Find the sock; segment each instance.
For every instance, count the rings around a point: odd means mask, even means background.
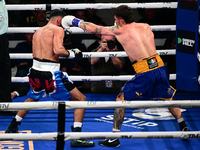
[[[113,127],[112,132],[120,132],[120,129],[116,129],[114,128]]]
[[[120,129],[116,129],[114,128],[113,127],[112,132],[116,132],[114,133],[119,132],[120,132]],[[113,140],[118,138],[112,138]]]
[[[182,123],[180,122],[184,121],[183,117],[178,119],[177,118],[178,123]]]
[[[82,127],[82,123],[80,122],[74,122],[74,128],[78,127],[81,128]]]
[[[15,117],[17,122],[20,122],[23,118],[17,115]]]
[[[180,127],[181,131],[186,127],[187,127],[187,126],[183,118],[181,118],[177,119],[177,120]]]

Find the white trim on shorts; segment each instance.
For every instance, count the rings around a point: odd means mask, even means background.
[[[60,71],[60,64],[59,63],[47,62],[41,62],[37,60],[33,59],[33,64],[32,68],[39,71]]]

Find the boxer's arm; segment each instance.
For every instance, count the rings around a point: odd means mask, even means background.
[[[53,50],[55,54],[61,57],[69,57],[67,58],[72,59],[76,61],[80,61],[82,58],[82,52],[78,49],[77,48],[69,50],[66,50],[64,46],[63,45],[64,32],[63,28],[55,28],[54,34],[53,45]]]
[[[69,52],[67,51],[66,50],[64,46],[63,45],[64,32],[63,28],[55,28],[54,32],[53,41],[53,50],[55,54],[61,57],[67,57],[69,56]]]
[[[73,59],[73,60],[78,62],[79,61],[82,59],[82,53],[79,49],[75,48],[76,49],[66,50],[70,53],[69,54],[68,58]]]
[[[119,33],[118,28],[117,26],[106,27],[97,25],[93,23],[84,21],[82,21],[79,23],[79,27],[88,32],[96,34],[111,35],[115,36],[117,33],[118,31]]]
[[[117,26],[105,27],[96,25],[96,24],[89,22],[87,22],[83,20],[76,18],[73,16],[67,15],[69,16],[65,16],[62,20],[62,26],[67,29],[72,25],[75,26],[79,27],[88,32],[96,34],[103,34],[110,35],[114,35],[114,36],[119,33],[119,30]]]

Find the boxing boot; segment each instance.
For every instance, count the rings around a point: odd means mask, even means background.
[[[84,140],[78,139],[80,140],[71,140],[70,145],[72,147],[92,147],[96,144],[95,143],[91,141]],[[75,129],[72,125],[71,128],[72,132],[81,132],[81,127],[76,127]]]
[[[13,117],[13,119],[9,126],[5,132],[6,133],[18,133],[18,125],[22,124],[20,123],[22,122],[17,122],[15,117],[14,119]]]
[[[185,122],[186,121],[183,121],[179,123],[179,124],[181,131],[190,131],[188,127]]]

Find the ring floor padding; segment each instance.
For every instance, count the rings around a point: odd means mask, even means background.
[[[134,132],[173,131],[180,131],[177,121],[173,118],[167,109],[163,108],[159,108],[155,109],[151,108],[152,109],[127,109],[126,112],[124,121],[120,132]],[[121,148],[111,148],[99,146],[98,143],[99,140],[93,140],[95,143],[95,147],[87,148],[74,148],[70,147],[70,141],[65,141],[65,150],[86,150],[90,149],[99,150],[110,150],[114,149],[133,150],[200,150],[200,139],[191,139],[187,140],[175,139],[120,139]],[[26,133],[38,133],[53,132],[57,132],[57,110],[31,110],[27,115],[22,121],[22,123],[19,127],[19,131]],[[83,125],[82,132],[112,132],[112,118],[114,109],[87,109],[85,115]],[[5,150],[14,149],[35,150],[56,150],[56,141],[0,141],[0,149],[7,149]],[[192,131],[200,131],[200,108],[182,108],[181,110],[187,124]],[[85,94],[88,101],[115,101],[116,95],[118,94]],[[200,97],[200,93],[177,93],[174,98],[176,100],[198,100]],[[66,118],[65,131],[70,133],[70,126],[73,125],[73,110],[66,110]],[[0,116],[0,132],[5,131],[13,117],[14,116]],[[13,99],[13,102],[22,102],[28,97],[24,96]],[[40,101],[53,100],[52,98],[48,97],[40,99]]]

